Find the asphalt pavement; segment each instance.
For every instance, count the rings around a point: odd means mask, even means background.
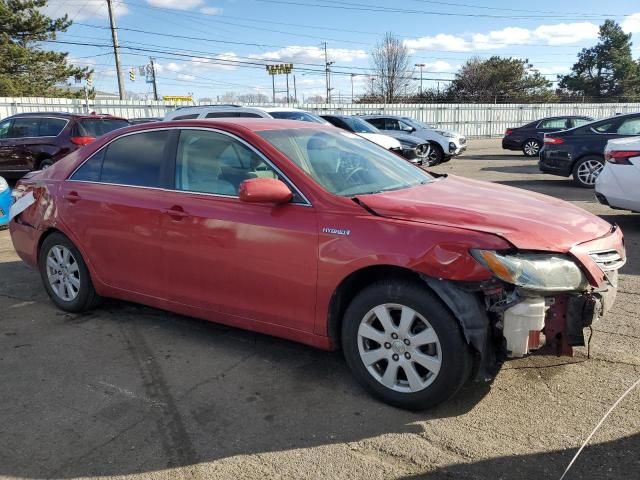
[[[498,140],[471,140],[467,154],[433,170],[480,179],[548,194],[571,202],[623,227],[629,260],[622,271],[618,300],[607,318],[595,325],[589,360],[585,348],[577,348],[574,358],[534,356],[506,363],[492,384],[470,384],[454,400],[428,412],[412,413],[389,407],[371,398],[354,382],[339,352],[328,353],[286,341],[118,301],[107,301],[100,309],[75,316],[57,310],[47,298],[38,275],[22,264],[13,250],[8,231],[0,231],[0,478],[43,478],[108,477],[117,478],[328,479],[558,479],[578,447],[606,411],[640,375],[640,214],[616,211],[596,203],[592,191],[573,186],[570,180],[539,174],[535,160],[500,150]],[[566,479],[640,479],[640,391],[635,391],[620,403],[586,448]]]

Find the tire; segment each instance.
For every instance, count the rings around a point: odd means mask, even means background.
[[[429,159],[427,163],[430,166],[434,166],[439,164],[443,162],[444,158],[444,152],[441,146],[435,143],[431,143],[431,151],[429,155]]]
[[[576,162],[573,168],[573,182],[578,186],[585,188],[594,188],[596,179],[597,177],[604,167],[604,161],[601,157],[594,155],[588,156],[582,158]]]
[[[357,380],[374,396],[391,405],[410,410],[420,410],[433,407],[455,395],[468,379],[473,368],[473,357],[469,347],[463,337],[457,320],[434,293],[421,283],[398,280],[389,280],[375,283],[367,287],[356,295],[345,312],[342,325],[342,347],[347,363]],[[383,323],[380,319],[385,310],[390,316],[393,326],[382,331]],[[399,320],[403,318],[403,311],[413,320],[405,324],[410,326],[406,335]],[[389,324],[389,318],[384,323]]]
[[[67,312],[78,313],[92,309],[100,303],[101,299],[96,293],[87,267],[79,251],[67,237],[57,232],[46,237],[40,249],[38,262],[40,273],[46,292],[57,307]],[[53,273],[57,269],[57,273]]]
[[[38,170],[44,170],[48,168],[54,164],[54,161],[50,158],[46,158],[42,160],[41,160],[39,164],[38,165]]]
[[[522,145],[522,150],[525,156],[530,157],[535,157],[539,155],[540,150],[542,147],[541,143],[535,139],[527,139]]]

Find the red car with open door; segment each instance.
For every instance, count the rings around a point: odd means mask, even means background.
[[[318,124],[268,119],[228,119],[152,123],[118,130],[77,151],[45,171],[29,174],[19,182],[16,193],[23,205],[10,226],[14,246],[23,260],[39,271],[50,298],[62,310],[77,312],[96,307],[101,297],[113,297],[298,341],[324,349],[342,348],[353,374],[368,390],[390,404],[413,409],[429,407],[449,398],[470,378],[490,379],[506,356],[521,356],[545,344],[564,354],[583,342],[582,329],[607,311],[617,290],[617,271],[626,261],[621,230],[571,204],[518,189],[450,176],[434,176],[356,135]]]

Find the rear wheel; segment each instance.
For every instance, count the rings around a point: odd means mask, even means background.
[[[53,302],[62,310],[77,313],[93,308],[99,303],[100,298],[95,291],[86,265],[79,251],[67,237],[60,233],[54,233],[45,238],[39,253],[39,269],[46,291]]]
[[[533,157],[538,156],[541,148],[541,144],[538,140],[534,139],[527,139],[522,146],[522,150],[525,156],[529,157]]]
[[[39,171],[40,170],[44,170],[48,168],[54,164],[53,160],[49,158],[48,158],[41,160],[38,166]]]
[[[595,156],[588,156],[581,159],[574,165],[573,172],[573,180],[576,185],[585,188],[594,188],[596,180],[598,176],[604,167],[604,161],[601,157]]]
[[[342,346],[348,364],[357,380],[372,394],[389,404],[402,408],[418,410],[432,407],[454,395],[467,380],[471,372],[472,358],[469,348],[462,336],[457,321],[436,296],[423,285],[405,281],[385,281],[373,284],[363,290],[353,299],[344,316],[342,328]]]

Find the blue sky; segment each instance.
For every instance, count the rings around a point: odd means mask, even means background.
[[[366,90],[371,50],[388,30],[398,35],[410,49],[413,63],[424,63],[425,87],[445,86],[463,62],[473,56],[487,57],[493,54],[526,58],[542,73],[554,81],[556,74],[568,71],[580,49],[597,41],[597,26],[607,18],[613,18],[635,35],[634,56],[640,57],[640,4],[636,1],[562,1],[538,0],[534,2],[459,0],[440,1],[408,0],[397,2],[381,0],[115,0],[114,4],[127,90],[145,95],[151,90],[138,73],[134,82],[129,81],[128,69],[146,64],[149,56],[155,57],[158,67],[158,87],[160,95],[185,95],[191,93],[198,98],[223,96],[226,92],[271,94],[271,80],[264,67],[264,63],[293,63],[299,100],[325,92],[323,41],[327,43],[329,61],[334,62],[332,79],[333,95],[350,96],[352,80],[356,96]],[[75,23],[67,32],[59,35],[57,44],[46,44],[53,49],[67,51],[73,63],[90,66],[95,70],[94,85],[99,90],[117,92],[117,83],[105,0],[50,0],[46,12],[51,15],[68,14]],[[277,89],[284,89],[285,77],[276,77]]]

